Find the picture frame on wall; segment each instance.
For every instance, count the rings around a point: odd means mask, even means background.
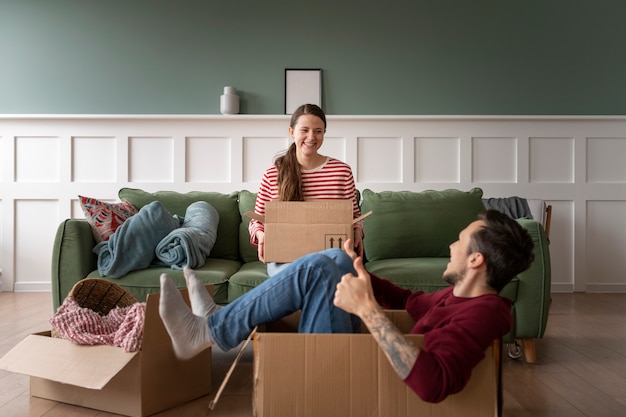
[[[287,68],[285,71],[285,114],[292,114],[296,108],[303,104],[315,104],[321,107],[322,103],[322,69],[301,69]]]

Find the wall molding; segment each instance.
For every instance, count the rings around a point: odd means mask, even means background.
[[[551,240],[553,291],[626,292],[626,260],[620,249],[626,246],[626,171],[622,161],[626,151],[626,116],[398,116],[329,115],[326,140],[321,152],[343,160],[352,166],[359,189],[387,190],[466,189],[482,187],[485,197],[517,196],[544,200],[553,205]],[[6,115],[0,115],[0,289],[4,291],[49,291],[50,252],[56,228],[65,217],[83,217],[77,201],[78,193],[116,202],[118,189],[125,186],[156,190],[233,192],[240,189],[257,190],[261,173],[288,144],[287,129],[290,117],[286,115]]]

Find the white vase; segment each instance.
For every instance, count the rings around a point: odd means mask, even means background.
[[[239,97],[236,92],[235,88],[227,85],[224,89],[224,94],[220,98],[220,110],[222,114],[239,114]]]

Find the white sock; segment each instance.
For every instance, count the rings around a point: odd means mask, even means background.
[[[186,281],[193,314],[197,316],[206,317],[210,316],[222,307],[216,304],[206,289],[205,285],[191,268],[185,267],[183,270],[185,279]]]
[[[194,315],[187,305],[184,301],[181,294],[172,281],[166,274],[161,274],[160,278],[161,288],[159,312],[165,326],[170,336],[176,356],[180,359],[188,359],[196,355],[213,344],[208,329],[207,318]]]

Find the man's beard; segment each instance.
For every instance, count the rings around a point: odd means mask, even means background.
[[[447,272],[443,274],[443,280],[447,283],[453,286],[455,285],[462,280],[463,274],[462,274],[458,272]]]

